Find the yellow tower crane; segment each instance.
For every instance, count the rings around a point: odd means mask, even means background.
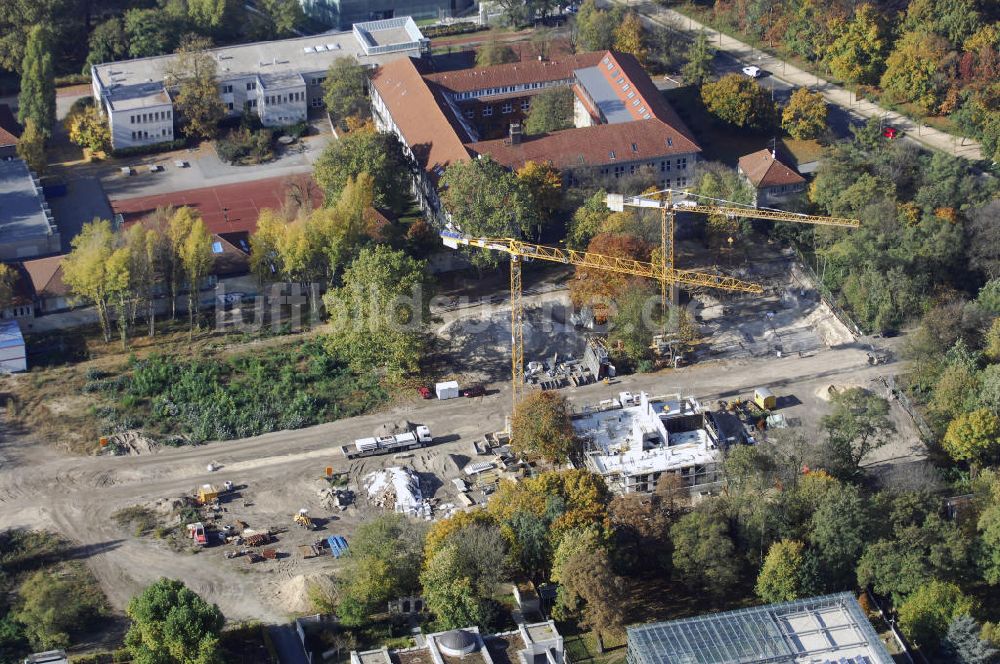
[[[730,202],[710,199],[711,203],[703,203],[697,195],[691,201],[688,192],[667,189],[642,196],[628,196],[613,193],[606,196],[606,203],[609,209],[620,213],[627,207],[660,209],[661,213],[661,239],[660,268],[662,275],[659,279],[661,288],[661,309],[667,311],[667,289],[677,282],[667,278],[675,270],[674,230],[676,210],[707,215],[719,215],[731,218],[739,217],[849,228],[857,228],[861,223],[855,219],[801,214],[772,209],[738,205]]]
[[[688,195],[684,192],[666,190],[652,194],[660,198],[628,197],[618,194],[609,194],[606,200],[610,209],[621,212],[625,206],[661,209],[661,259],[658,264],[630,259],[616,258],[590,252],[565,249],[530,243],[511,238],[474,238],[451,231],[440,232],[444,244],[454,249],[460,246],[476,247],[509,254],[511,264],[512,414],[520,400],[525,384],[523,339],[522,264],[525,259],[541,260],[655,279],[661,283],[661,307],[666,311],[667,289],[675,284],[757,294],[763,293],[763,286],[730,277],[689,270],[677,270],[674,264],[674,215],[676,210],[733,217],[743,217],[853,228],[860,225],[858,220],[791,213],[778,210],[743,207],[735,204],[721,205],[706,204],[687,200],[673,201],[674,194]]]
[[[512,408],[516,409],[523,391],[525,382],[523,351],[523,323],[522,280],[521,266],[524,259],[535,259],[626,274],[658,280],[667,279],[672,283],[722,289],[732,291],[761,294],[764,290],[760,285],[729,277],[694,271],[671,269],[668,273],[655,263],[606,256],[590,252],[544,246],[510,238],[475,238],[448,231],[440,234],[445,245],[453,249],[462,246],[476,247],[509,254],[511,265],[512,388]]]

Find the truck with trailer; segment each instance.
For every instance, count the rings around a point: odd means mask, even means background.
[[[412,430],[396,434],[358,439],[348,445],[342,446],[342,451],[345,457],[349,459],[386,454],[421,448],[432,443],[433,439],[429,427],[422,425],[416,425]]]

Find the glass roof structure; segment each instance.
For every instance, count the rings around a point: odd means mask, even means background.
[[[628,664],[892,664],[892,660],[852,594],[840,593],[789,602],[762,606],[674,621],[628,627]]]

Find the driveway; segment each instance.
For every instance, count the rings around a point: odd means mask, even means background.
[[[745,43],[721,33],[673,10],[648,2],[635,3],[630,0],[603,0],[602,4],[618,3],[631,7],[649,22],[673,30],[680,26],[687,26],[689,32],[704,31],[715,49],[727,54],[742,66],[750,63],[770,73],[767,78],[775,78],[792,87],[805,87],[821,93],[829,104],[837,108],[849,118],[869,119],[880,118],[887,124],[894,126],[906,133],[906,138],[929,148],[974,161],[982,159],[981,144],[971,139],[962,139],[930,127],[919,124],[907,117],[866,100],[858,100],[852,92],[824,79],[761,51]]]
[[[269,634],[281,664],[309,664],[301,641],[293,625],[289,624],[268,626]]]

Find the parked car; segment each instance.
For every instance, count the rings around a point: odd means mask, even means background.
[[[467,398],[471,398],[484,396],[486,392],[485,387],[481,385],[477,385],[467,388],[462,391],[463,396]]]
[[[888,139],[894,139],[900,136],[901,132],[896,128],[892,126],[886,126],[882,132],[882,136]]]
[[[758,67],[754,66],[746,66],[742,68],[742,72],[747,76],[755,79],[760,77],[762,72]]]
[[[423,399],[430,399],[433,397],[433,393],[431,389],[425,386],[418,387],[418,392]]]

